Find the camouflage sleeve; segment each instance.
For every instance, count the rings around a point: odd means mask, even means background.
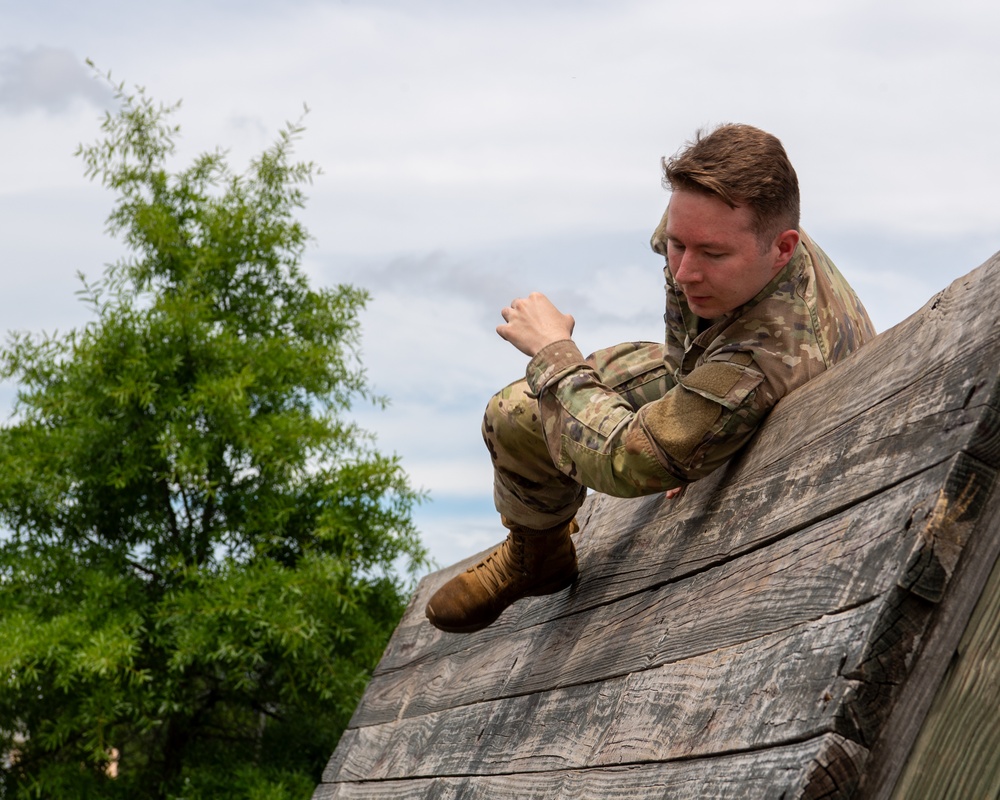
[[[637,412],[615,392],[602,384],[598,372],[585,362],[572,340],[546,346],[529,364],[526,380],[538,398],[546,443],[556,467],[587,487],[610,495],[626,497],[649,494],[681,486],[705,476],[724,463],[749,440],[773,404],[763,374],[756,369],[749,353],[729,352],[694,369],[660,399],[641,407]]]

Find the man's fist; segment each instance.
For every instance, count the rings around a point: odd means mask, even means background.
[[[541,293],[533,292],[525,298],[517,298],[500,312],[505,322],[496,328],[498,334],[531,358],[550,343],[571,338],[576,323],[572,316],[561,312]]]

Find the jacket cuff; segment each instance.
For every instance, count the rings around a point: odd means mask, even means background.
[[[551,343],[538,352],[531,360],[526,369],[526,379],[533,395],[537,397],[547,388],[578,367],[586,365],[585,359],[573,340],[569,339]]]

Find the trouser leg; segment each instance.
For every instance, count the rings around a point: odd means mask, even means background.
[[[552,528],[572,518],[585,498],[586,488],[559,471],[553,463],[544,439],[537,400],[531,396],[526,382],[522,379],[509,385],[491,398],[484,415],[483,435],[494,465],[494,501],[505,522],[537,530]],[[597,351],[587,360],[600,374],[603,383],[626,400],[634,410],[663,396],[674,383],[663,358],[663,345],[651,343],[629,343]]]

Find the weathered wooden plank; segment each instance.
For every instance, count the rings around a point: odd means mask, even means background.
[[[841,665],[857,661],[867,631],[881,612],[880,603],[874,602],[799,627],[613,680],[486,702],[354,730],[332,759],[323,782],[545,771],[688,759],[778,746],[831,732],[833,714],[854,683],[840,675]]]
[[[949,585],[970,537],[981,516],[996,480],[997,471],[970,457],[962,457],[955,460],[954,465],[932,508],[919,519],[911,518],[909,525],[915,525],[918,531],[914,547],[899,583],[900,587],[935,603],[940,602]]]
[[[963,407],[968,385],[983,381],[981,357],[979,373],[970,375],[971,365],[953,363],[934,375],[941,385],[928,393],[914,386],[816,442],[809,449],[791,453],[775,464],[745,468],[742,462],[688,491],[692,494],[670,509],[661,497],[631,502],[594,497],[589,519],[600,519],[600,525],[585,523],[577,542],[584,568],[577,586],[553,609],[551,598],[519,604],[478,638],[507,638],[511,629],[535,624],[539,619],[568,614],[725,561],[799,527],[836,512],[924,470],[969,446],[969,437],[996,416],[990,406]],[[401,667],[440,649],[462,649],[469,639],[427,630],[421,611],[433,590],[457,570],[447,570],[425,579],[385,653],[379,672]],[[948,428],[948,435],[931,436],[927,431]],[[990,370],[1000,370],[1000,356]]]
[[[680,762],[578,770],[478,776],[403,779],[391,781],[321,783],[312,800],[441,800],[457,798],[464,800],[548,800],[552,798],[574,798],[578,800],[693,800],[762,800],[782,797],[808,800],[850,798],[867,753],[860,747],[833,734],[806,741],[749,753]]]
[[[858,680],[850,702],[843,704],[840,732],[870,748],[884,735],[884,730],[895,706],[905,707],[910,718],[914,716],[912,667],[921,649],[925,649],[929,633],[941,625],[937,619],[943,612],[939,605],[950,588],[949,608],[962,607],[967,615],[982,583],[964,581],[953,587],[956,568],[993,547],[983,534],[982,515],[996,480],[996,471],[963,454],[956,458],[945,482],[933,503],[915,510],[905,526],[913,535],[913,549],[898,578],[896,590],[887,595],[882,616],[869,633],[863,659],[858,665],[848,665],[847,675]],[[972,544],[972,552],[966,552],[970,537],[977,528],[981,535]]]
[[[976,524],[976,530],[969,540],[948,591],[937,606],[920,641],[920,649],[904,683],[895,692],[896,698],[883,722],[880,738],[873,744],[871,765],[864,776],[859,791],[859,797],[883,800],[889,797],[948,669],[973,610],[981,595],[992,568],[1000,555],[1000,487],[995,483]],[[994,752],[986,757],[996,759]]]
[[[676,660],[795,625],[869,600],[894,586],[917,541],[922,508],[932,508],[957,465],[943,464],[863,504],[738,559],[658,587],[621,598],[601,608],[548,621],[529,628],[512,628],[505,639],[488,638],[455,652],[442,652],[404,669],[375,674],[351,722],[352,728],[470,703],[580,683],[588,683]]]
[[[317,791],[313,800],[380,798],[482,798],[487,799],[568,797],[598,800],[617,800],[672,797],[678,800],[710,800],[714,798],[769,798],[779,796],[813,798],[850,796],[850,775],[864,759],[863,751],[833,734],[813,741],[756,753],[665,765],[644,765],[618,768],[478,777],[421,779],[386,782],[323,784]]]
[[[868,758],[869,752],[853,741],[832,735],[828,739],[828,746],[806,765],[806,770],[802,782],[788,793],[780,796],[802,800],[845,800],[854,796]]]
[[[945,797],[966,798],[1000,798],[1000,690],[1000,561],[997,560],[922,728],[892,794],[895,800],[920,800]]]
[[[869,748],[878,740],[900,686],[905,682],[918,649],[921,637],[926,632],[933,609],[933,604],[909,592],[898,588],[885,596],[878,618],[866,633],[867,641],[858,663],[845,665],[846,675],[857,681],[846,702],[839,709],[836,730],[843,735]]]
[[[816,539],[814,530],[804,531],[759,552],[757,564],[742,562],[692,577],[688,583],[700,583],[701,591],[692,590],[672,604],[679,613],[689,608],[701,613],[677,624],[670,613],[661,613],[662,622],[627,615],[615,608],[608,619],[618,620],[614,630],[608,630],[607,620],[598,619],[590,634],[566,626],[567,619],[555,624],[553,635],[573,643],[569,659],[578,658],[583,669],[601,660],[597,649],[609,642],[608,659],[624,651],[620,642],[641,637],[643,630],[666,631],[662,641],[694,636],[684,644],[690,650],[709,649],[702,628],[712,628],[711,615],[719,609],[768,631],[782,627],[768,611],[778,598],[811,611],[809,582],[802,575],[817,564],[830,571],[829,584],[843,591],[871,571],[871,564],[892,566],[881,578],[883,589],[908,576],[897,569],[905,564],[915,542],[925,545],[936,540],[926,532],[944,525],[968,525],[981,504],[963,503],[960,514],[950,519],[940,513],[944,497],[961,497],[968,487],[963,476],[974,475],[961,456],[943,479],[936,474],[931,485],[950,487],[929,496],[926,488],[915,494],[896,493],[906,499],[888,515],[897,525],[876,538],[895,545],[895,559],[865,546],[865,536],[873,530],[872,519],[878,516],[862,506],[855,511],[864,524],[844,528],[840,520],[831,520],[818,527],[825,533]],[[934,604],[900,588],[875,614],[868,629],[857,631],[852,638],[867,641],[845,664],[857,682],[841,704],[832,707],[829,721],[837,714],[839,729],[863,741],[876,741],[895,687],[903,682],[917,642],[924,632]],[[462,690],[473,684],[480,667],[485,667],[483,686],[503,686],[505,692],[538,690],[561,683],[546,668],[531,676],[538,684],[517,687],[502,675],[512,669],[502,662],[491,670],[488,663],[440,679]],[[535,632],[526,642],[525,663],[532,663],[529,647],[535,647],[544,664],[555,663],[565,670],[558,641]],[[606,746],[614,741],[614,724],[579,713],[578,707],[564,706],[576,718],[586,718],[594,730],[607,730]],[[662,655],[648,655],[631,641],[623,670],[645,668],[629,659],[656,662]],[[626,715],[628,729],[639,736],[639,742],[658,741],[665,733],[643,729],[632,716]],[[503,715],[504,719],[522,719],[530,712],[520,707]],[[688,728],[671,734],[690,743],[698,741]],[[914,529],[914,538],[908,541],[898,535],[898,529]],[[759,586],[767,587],[759,608],[751,601],[760,594]],[[451,723],[464,730],[470,721],[452,717]],[[641,746],[631,740],[626,750],[635,756]],[[425,702],[413,699],[410,708],[424,710]],[[848,604],[858,601],[848,593],[840,601]],[[714,730],[713,741],[728,745]],[[709,636],[713,648],[718,646],[719,637]],[[418,677],[413,686],[429,685]],[[924,510],[912,501],[923,498]],[[744,674],[744,687],[754,687]],[[474,702],[477,697],[465,697],[463,701]],[[843,558],[848,552],[854,561]]]

